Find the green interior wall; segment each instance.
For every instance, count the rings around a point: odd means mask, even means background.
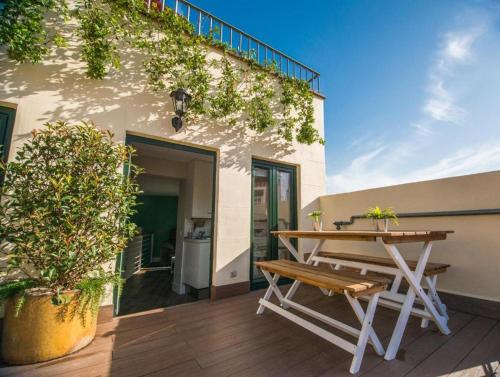
[[[137,213],[132,217],[132,221],[141,228],[144,234],[153,233],[154,237],[153,257],[160,257],[160,247],[164,242],[169,240],[171,230],[176,228],[177,224],[177,214],[178,198],[175,196],[158,196],[140,195],[137,201],[139,204],[136,209]]]

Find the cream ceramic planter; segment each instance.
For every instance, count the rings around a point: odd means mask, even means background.
[[[322,231],[322,222],[321,220],[319,221],[313,221],[312,226],[313,224],[313,230],[316,231]]]
[[[387,232],[388,231],[389,219],[376,219],[375,222],[376,227],[376,231],[385,232]]]
[[[94,339],[96,331],[97,317],[89,310],[85,313],[83,322],[80,315],[76,313],[76,300],[71,301],[63,313],[60,306],[52,305],[51,300],[53,295],[49,293],[35,293],[26,294],[26,300],[16,318],[15,315],[15,299],[6,300],[2,342],[2,355],[5,362],[12,364],[27,364],[50,360],[72,353],[86,346]],[[79,292],[67,292],[66,294],[74,297]]]

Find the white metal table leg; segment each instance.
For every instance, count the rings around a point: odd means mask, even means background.
[[[270,284],[263,298],[264,300],[268,301],[272,295],[273,289],[272,285]],[[264,312],[265,308],[263,305],[259,305],[258,309],[256,313],[258,315],[262,314]],[[272,281],[276,284],[279,279],[280,275],[277,274],[276,273],[272,279]]]
[[[432,299],[435,303],[439,312],[443,316],[447,319],[449,319],[446,306],[441,300],[437,292],[437,275],[435,275],[431,277],[426,277],[426,281],[429,288],[429,291]]]
[[[376,309],[379,296],[379,293],[374,293],[370,298],[364,318],[362,323],[362,327],[354,353],[350,368],[350,373],[354,374],[359,371],[366,346],[369,336],[372,340],[377,339],[374,331],[372,325],[373,320]]]
[[[363,325],[366,315],[363,309],[360,304],[358,299],[354,298],[347,293],[345,295],[352,308],[360,323]],[[383,356],[385,351],[381,343],[372,327],[369,335],[371,343],[375,351],[378,355]]]
[[[411,271],[406,262],[399,252],[396,246],[392,244],[384,244],[385,247],[389,254],[403,274],[410,286],[407,294],[402,306],[401,311],[385,356],[385,360],[391,360],[395,358],[401,342],[403,334],[407,324],[417,294],[422,301],[426,309],[432,316],[440,331],[446,335],[450,333],[446,323],[446,319],[439,314],[429,297],[427,296],[420,283],[429,257],[432,246],[432,242],[425,242],[414,273]]]
[[[303,253],[299,253],[294,246],[293,246],[288,238],[281,235],[279,235],[278,238],[295,258],[295,259],[301,263],[304,263],[304,255]]]
[[[320,250],[325,241],[324,239],[320,239],[316,244],[313,249],[308,259],[305,261],[302,253],[302,259],[298,261],[309,265],[313,263],[314,258]],[[300,281],[294,281],[292,285],[289,290],[285,296],[286,300],[291,300],[295,294],[301,283]],[[299,255],[296,250],[286,237],[279,236],[280,239],[293,255]],[[295,252],[291,251],[294,250]],[[324,294],[323,290],[322,291]]]

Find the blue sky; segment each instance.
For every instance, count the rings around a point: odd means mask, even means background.
[[[321,72],[322,93],[326,95],[325,115],[328,192],[343,192],[394,184],[481,172],[500,169],[500,0],[467,1],[463,0],[391,0],[355,0],[309,0],[306,8],[303,1],[293,0],[214,1],[194,0],[194,3]]]

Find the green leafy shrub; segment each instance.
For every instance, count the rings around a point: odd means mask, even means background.
[[[398,221],[397,216],[392,207],[388,207],[384,209],[382,209],[378,206],[374,206],[376,207],[371,208],[370,207],[364,217],[374,220],[390,219],[394,224],[398,225]]]
[[[3,241],[2,248],[8,259],[8,272],[22,272],[24,279],[7,283],[0,288],[0,301],[32,287],[42,288],[54,293],[54,304],[64,303],[64,291],[80,290],[80,305],[97,309],[106,284],[110,283],[119,284],[119,277],[104,268],[104,264],[113,260],[137,230],[130,218],[134,211],[138,186],[133,179],[138,170],[130,164],[131,177],[122,175],[123,166],[128,163],[132,151],[130,147],[113,143],[111,134],[97,129],[90,123],[70,124],[59,122],[46,124],[44,129],[33,131],[32,138],[18,150],[15,160],[2,166],[5,173],[0,210],[0,236]]]
[[[322,211],[316,210],[317,211],[313,211],[309,213],[308,212],[308,217],[309,217],[314,221],[319,222],[323,213]]]

